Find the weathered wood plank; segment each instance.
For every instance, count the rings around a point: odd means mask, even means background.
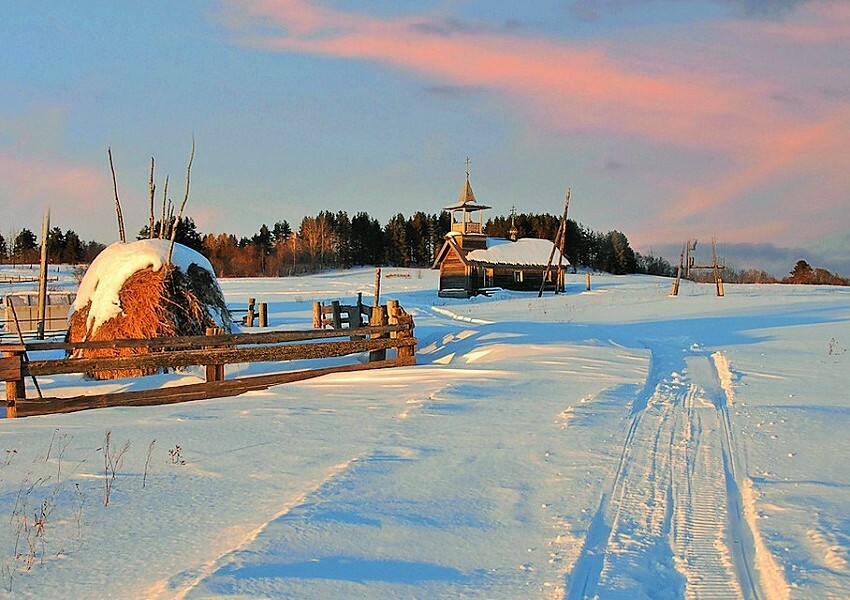
[[[328,374],[413,365],[416,359],[403,358],[376,362],[254,376],[231,380],[207,383],[191,384],[169,388],[62,398],[53,398],[17,400],[18,417],[74,412],[88,409],[127,406],[150,406],[171,404],[206,399],[235,396],[249,391],[266,389],[272,386],[323,376]]]
[[[388,333],[404,329],[404,325],[376,327],[362,327],[343,331],[325,330],[309,330],[230,334],[218,336],[190,336],[143,339],[124,339],[80,342],[33,342],[25,345],[17,344],[0,344],[0,351],[22,351],[26,349],[32,352],[51,350],[59,350],[72,351],[76,349],[143,348],[171,349],[188,348],[209,345],[230,345],[268,344],[333,338],[354,335],[369,335],[375,333]]]
[[[0,381],[8,381],[17,380],[22,378],[21,361],[21,356],[9,356],[0,358]]]
[[[388,348],[416,344],[415,338],[399,339],[377,339],[241,348],[224,348],[193,350],[182,350],[116,357],[76,358],[53,360],[32,360],[22,367],[26,375],[50,375],[111,370],[174,367],[214,364],[228,364],[248,362],[262,362],[336,357],[365,351],[384,350]],[[218,336],[200,337],[209,343],[215,341]],[[356,330],[345,329],[346,336]]]

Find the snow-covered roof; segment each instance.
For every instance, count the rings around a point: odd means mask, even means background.
[[[119,292],[127,280],[135,273],[149,267],[156,272],[167,262],[170,240],[144,239],[128,243],[117,242],[107,247],[96,257],[87,270],[80,284],[72,310],[81,310],[91,301],[87,322],[87,330],[92,332],[105,322],[122,312],[119,297]],[[213,267],[203,255],[181,244],[175,244],[171,263],[185,273],[192,263],[204,269],[214,276]]]
[[[472,262],[507,265],[544,266],[548,263],[554,245],[550,240],[534,238],[523,238],[515,242],[497,238],[487,238],[487,248],[472,250],[466,254],[466,260]],[[552,264],[558,264],[560,252],[556,248]],[[562,264],[570,265],[565,256]]]

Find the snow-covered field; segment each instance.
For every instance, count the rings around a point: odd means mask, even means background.
[[[415,315],[419,366],[325,377],[233,398],[159,407],[100,410],[0,422],[0,593],[14,598],[421,598],[448,597],[509,598],[846,598],[850,592],[850,289],[821,287],[727,285],[727,298],[714,298],[713,286],[683,283],[679,298],[668,297],[670,280],[638,276],[595,276],[593,292],[584,292],[583,276],[568,276],[566,296],[505,293],[469,300],[438,299],[434,271],[390,270],[382,291]],[[309,328],[311,301],[371,295],[372,269],[301,278],[222,280],[223,291],[234,306],[252,296],[269,303],[271,326]],[[68,375],[41,382],[51,395],[169,385],[198,379],[192,371],[135,381],[89,382]],[[130,443],[112,478],[104,476],[105,433],[113,460]],[[228,375],[274,369],[274,365],[228,366]],[[112,484],[109,506],[104,506],[105,482]]]

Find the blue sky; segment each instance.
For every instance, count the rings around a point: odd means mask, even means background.
[[[37,230],[43,208],[51,207],[54,225],[109,243],[116,238],[106,147],[112,146],[129,231],[146,223],[148,164],[156,156],[158,188],[169,173],[171,198],[181,199],[189,143],[194,133],[197,145],[189,210],[203,232],[253,233],[260,225],[326,210],[366,211],[383,220],[395,213],[434,212],[457,199],[468,153],[476,196],[503,215],[514,205],[523,211],[560,213],[565,187],[572,186],[571,216],[594,229],[622,229],[638,248],[661,247],[688,237],[718,237],[721,243],[825,248],[825,259],[840,261],[848,224],[850,121],[850,10],[846,2],[775,0],[576,0],[521,3],[286,0],[278,2],[4,3],[0,40],[0,200],[3,235],[25,226]]]

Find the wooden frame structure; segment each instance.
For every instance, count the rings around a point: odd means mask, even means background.
[[[716,239],[712,238],[712,265],[701,265],[695,264],[695,259],[692,255],[696,248],[697,240],[688,240],[683,244],[676,276],[673,283],[670,296],[677,296],[683,274],[687,280],[691,278],[690,270],[711,270],[716,290],[716,297],[724,297],[725,294],[722,277],[720,272],[726,267],[718,259],[716,249]]]
[[[387,310],[374,311],[386,316],[377,324],[347,329],[324,329],[232,334],[222,335],[218,329],[207,330],[208,335],[163,338],[66,343],[62,342],[32,342],[0,345],[0,380],[5,381],[7,418],[66,412],[113,406],[157,405],[211,398],[233,396],[283,383],[316,377],[331,373],[414,365],[416,344],[413,319],[397,303],[390,301]],[[207,382],[161,389],[59,398],[26,399],[25,377],[132,368],[170,368],[205,365]],[[223,368],[225,364],[318,359],[345,356],[369,351],[369,362],[225,380]],[[143,353],[116,357],[27,360],[28,353],[50,350],[63,350],[69,354],[80,348],[131,348]],[[386,349],[395,349],[397,358],[386,359]]]

